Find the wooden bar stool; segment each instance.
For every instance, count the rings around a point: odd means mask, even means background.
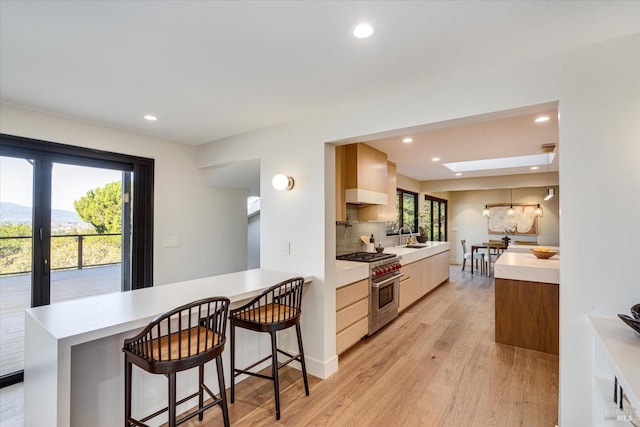
[[[235,396],[235,377],[244,374],[272,380],[274,385],[276,420],[280,420],[280,406],[278,370],[284,366],[295,360],[300,361],[306,395],[309,396],[309,390],[299,321],[301,312],[302,290],[304,282],[303,278],[298,277],[284,281],[268,289],[243,306],[230,311],[231,363],[231,386],[230,401],[234,404]],[[259,332],[269,332],[271,339],[271,355],[264,358],[244,369],[235,369],[235,326]],[[299,351],[296,356],[277,348],[276,332],[285,329],[296,326],[296,331]],[[270,358],[272,359],[271,376],[249,371]],[[278,363],[278,352],[290,358],[282,364]]]
[[[225,336],[229,299],[221,297],[212,297],[189,303],[157,317],[135,336],[124,341],[125,367],[125,427],[136,426],[145,426],[147,421],[163,413],[168,411],[168,426],[174,427],[197,415],[202,422],[204,411],[215,405],[220,405],[222,412],[225,426],[229,427],[229,421],[222,361],[222,354],[226,340]],[[132,417],[131,411],[132,377],[132,364],[150,373],[163,374],[168,377],[168,406],[139,420]],[[176,402],[176,373],[198,366],[199,370],[199,384],[198,391]],[[216,363],[219,391],[219,398],[204,384],[204,364],[215,358]],[[198,410],[177,420],[176,406],[198,396]],[[204,391],[206,391],[213,401],[204,406]]]

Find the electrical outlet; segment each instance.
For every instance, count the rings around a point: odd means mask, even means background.
[[[282,250],[284,255],[290,255],[291,251],[290,242],[288,241],[284,241],[286,242],[283,242]]]

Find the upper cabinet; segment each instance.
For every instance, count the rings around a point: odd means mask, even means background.
[[[336,175],[336,180],[335,184],[336,188],[336,221],[346,221],[346,201],[345,197],[346,179],[346,146],[336,146],[335,151]]]
[[[373,204],[386,205],[388,202],[387,189],[387,154],[361,143],[346,145],[346,176],[345,195],[346,203],[365,204]]]

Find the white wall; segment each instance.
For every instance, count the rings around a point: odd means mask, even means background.
[[[248,251],[247,260],[247,269],[260,268],[260,214],[259,212],[248,217],[248,223],[247,250]]]
[[[154,281],[156,285],[242,270],[246,268],[246,242],[247,238],[246,213],[246,191],[210,187],[202,183],[200,170],[195,165],[195,148],[56,116],[19,108],[0,103],[0,132],[7,134],[155,159],[154,208]],[[178,237],[179,247],[164,248],[163,243],[165,237]],[[246,221],[241,225],[227,219],[241,216]]]
[[[557,101],[560,113],[560,187],[563,193],[560,203],[561,278],[560,297],[560,422],[562,426],[584,426],[592,423],[589,408],[591,403],[591,340],[586,314],[613,315],[626,311],[640,296],[634,260],[635,248],[640,240],[640,223],[637,219],[640,208],[640,78],[639,34],[546,58],[502,68],[468,78],[416,89],[328,115],[230,138],[200,147],[198,158],[201,167],[260,157],[263,204],[261,213],[262,243],[262,266],[307,273],[315,277],[305,296],[303,322],[307,352],[327,375],[335,368],[335,293],[333,278],[335,241],[335,210],[332,151],[323,145],[328,142],[486,113]],[[278,194],[270,188],[270,179],[278,171],[296,177],[296,189]],[[610,195],[613,190],[617,194],[615,220],[607,221],[607,213],[593,207],[598,194]],[[292,241],[292,255],[284,255],[279,249],[283,240]],[[605,251],[593,242],[603,233],[607,238]]]

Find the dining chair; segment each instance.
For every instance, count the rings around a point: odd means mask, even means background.
[[[204,411],[216,405],[221,407],[224,425],[229,427],[229,420],[222,360],[222,354],[226,340],[225,336],[229,299],[222,297],[211,297],[186,304],[156,317],[140,332],[132,338],[125,339],[123,350],[125,357],[125,427],[134,426],[146,426],[147,421],[168,411],[168,426],[173,427],[198,415],[199,421],[203,420]],[[143,370],[152,374],[164,374],[168,379],[168,406],[141,419],[132,418],[132,365],[136,365]],[[198,391],[178,401],[176,395],[176,373],[190,369],[198,366]],[[216,363],[219,392],[217,397],[204,383],[204,364],[214,359]],[[176,406],[198,397],[198,409],[178,419]],[[204,391],[212,400],[204,406]]]
[[[462,239],[461,242],[463,250],[463,259],[462,270],[464,271],[466,264],[467,258],[471,262],[472,258],[475,262],[476,270],[478,267],[478,262],[480,262],[481,273],[484,273],[485,269],[485,262],[483,253],[476,252],[472,254],[471,252],[467,252],[466,244],[466,240]]]
[[[275,412],[276,420],[280,420],[279,369],[294,361],[300,362],[306,396],[309,396],[309,389],[303,347],[300,323],[302,292],[304,281],[303,277],[296,277],[282,282],[271,287],[244,305],[230,311],[231,363],[231,380],[230,401],[234,404],[235,396],[235,377],[244,374],[273,381],[275,402]],[[268,332],[271,339],[271,354],[243,369],[235,368],[235,353],[236,349],[235,330],[236,326],[257,332]],[[295,326],[299,353],[293,355],[277,347],[277,332]],[[271,358],[271,376],[265,375],[251,370],[257,366]],[[277,360],[279,353],[289,358],[281,363]]]

